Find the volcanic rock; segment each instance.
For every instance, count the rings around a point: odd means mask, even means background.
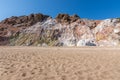
[[[65,14],[58,14],[58,16],[54,19],[46,15],[40,14],[32,14],[28,16],[21,16],[19,17],[13,16],[4,20],[0,22],[0,45],[22,46],[119,46],[120,44],[120,19],[114,19],[96,20],[82,19],[77,15],[69,16],[71,15]]]
[[[58,16],[56,18],[57,21],[61,23],[68,23],[69,24],[78,20],[79,19],[81,18],[77,15],[76,14],[72,16],[70,16],[67,14],[58,14]]]

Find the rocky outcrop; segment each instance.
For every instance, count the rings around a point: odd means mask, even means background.
[[[3,40],[0,41],[2,45],[2,41],[4,42],[5,40],[6,42],[6,45],[10,45],[8,44],[9,40],[10,38],[11,40],[11,36],[13,39],[14,36],[19,34],[20,32],[28,27],[33,25],[37,23],[37,22],[41,22],[47,19],[49,16],[41,14],[31,14],[28,16],[21,16],[19,17],[13,16],[4,20],[0,22],[0,37],[2,37],[2,39]],[[9,39],[6,40],[6,38],[9,38]],[[4,44],[5,46],[5,43]]]
[[[56,18],[57,22],[64,23],[68,23],[69,24],[78,20],[79,19],[81,18],[77,15],[76,14],[72,16],[70,16],[67,14],[58,14],[58,16]]]
[[[28,16],[21,16],[19,17],[13,16],[2,21],[1,23],[6,24],[13,25],[11,26],[17,27],[26,26],[30,26],[38,22],[41,22],[49,17],[49,16],[41,14],[31,14]]]
[[[9,18],[8,18],[0,22],[0,45],[4,45],[19,46],[45,46],[43,47],[48,46],[119,46],[120,44],[120,19],[114,19],[98,20],[94,20],[82,19],[78,16],[76,15],[70,16],[67,14],[60,14],[54,19],[46,15],[40,14],[32,14],[28,16],[13,17]]]

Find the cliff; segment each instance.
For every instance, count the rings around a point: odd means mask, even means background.
[[[120,19],[112,19],[98,20],[94,20],[82,19],[77,15],[76,14],[71,16],[67,14],[57,14],[59,15],[55,18],[54,19],[47,15],[39,14],[30,14],[32,15],[24,16],[18,16],[20,17],[13,16],[4,20],[0,22],[0,45],[15,46],[119,46],[120,44]]]

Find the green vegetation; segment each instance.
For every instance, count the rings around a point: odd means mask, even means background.
[[[53,35],[49,33],[45,33],[45,35],[42,35],[38,36],[35,34],[22,34],[14,36],[11,36],[10,39],[10,45],[14,46],[15,45],[19,46],[23,45],[30,46],[30,45],[37,46],[38,44],[42,45],[44,43],[48,45],[49,46],[54,46],[57,42],[57,40],[51,36],[53,36]]]

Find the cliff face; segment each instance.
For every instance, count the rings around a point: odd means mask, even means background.
[[[109,19],[98,21],[100,20],[94,20],[82,19],[78,16],[76,15],[70,16],[67,14],[60,14],[54,19],[49,16],[41,14],[32,14],[28,16],[27,16],[14,17],[8,18],[0,22],[0,45],[9,45],[16,46],[14,45],[21,46],[119,46],[120,44],[120,20],[118,19]]]

